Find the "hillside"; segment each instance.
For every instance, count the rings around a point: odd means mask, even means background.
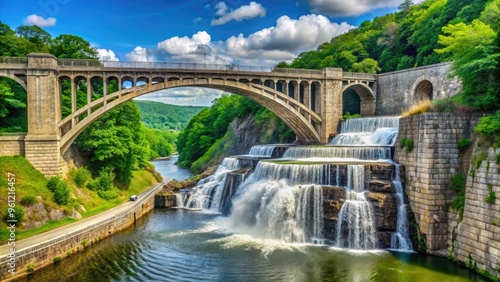
[[[148,128],[157,129],[181,130],[186,126],[191,118],[206,107],[188,106],[184,106],[172,105],[159,102],[135,100],[134,102],[138,105],[142,115],[142,120]]]

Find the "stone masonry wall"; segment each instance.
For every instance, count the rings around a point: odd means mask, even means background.
[[[467,180],[464,214],[462,220],[452,234],[456,235],[451,246],[452,255],[458,260],[467,264],[475,266],[480,270],[486,271],[491,275],[495,277],[500,277],[500,165],[495,162],[495,158],[500,153],[499,149],[495,150],[491,148],[485,151],[475,151],[476,158],[483,153],[487,155],[486,159],[482,161],[480,167],[476,168],[474,161],[471,165],[471,170],[468,175]],[[495,193],[496,197],[494,204],[485,202],[490,190]]]
[[[459,81],[455,79],[451,79],[447,77],[451,63],[443,63],[434,65],[411,69],[381,74],[377,75],[376,90],[376,115],[399,115],[411,105],[413,104],[414,100],[415,91],[418,85],[423,81],[428,80],[432,85],[432,98],[443,98],[452,96],[458,93],[461,89],[461,85]]]
[[[400,119],[400,127],[395,152],[395,160],[406,167],[406,190],[411,208],[415,214],[416,220],[419,225],[420,232],[429,252],[436,254],[446,254],[448,231],[448,206],[456,195],[449,185],[451,177],[456,173],[459,158],[458,141],[462,138],[471,138],[474,126],[480,118],[476,115],[461,116],[449,113],[428,113]],[[400,142],[403,137],[413,141],[413,149],[408,153],[399,146]]]
[[[24,146],[24,142],[25,134],[18,134],[20,135],[0,136],[0,156],[21,155],[25,156],[24,155],[25,148]]]
[[[68,254],[77,252],[87,246],[118,232],[132,225],[138,219],[150,211],[154,208],[154,196],[158,189],[141,198],[127,210],[108,219],[83,228],[34,246],[20,250],[16,250],[16,273],[13,275],[8,273],[8,267],[9,257],[6,255],[0,258],[0,281],[7,281],[14,280],[27,274],[27,266],[31,265],[35,271],[38,269],[53,263],[55,257],[66,258]],[[160,187],[165,183],[157,185]]]

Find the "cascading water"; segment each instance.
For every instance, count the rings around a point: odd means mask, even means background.
[[[272,157],[272,155],[276,146],[272,145],[255,145],[257,146],[253,146],[250,150],[249,155],[257,156],[261,156]]]
[[[391,248],[400,250],[405,251],[413,251],[412,243],[409,237],[409,226],[407,218],[407,204],[405,204],[403,190],[400,178],[400,165],[396,165],[395,174],[393,181],[396,191],[396,195],[398,210],[396,232],[392,234],[391,241]]]
[[[349,119],[342,122],[341,127],[341,133],[336,136],[329,143],[333,145],[358,145],[393,146],[397,136],[399,124],[399,117],[376,117],[372,118],[367,118]]]
[[[242,185],[237,196],[233,201],[233,210],[230,217],[233,227],[242,230],[258,237],[278,239],[290,243],[323,242],[323,197],[322,186],[309,183],[320,183],[324,180],[323,165],[279,165],[271,163],[261,162],[257,166],[255,172]]]
[[[219,188],[224,184],[226,175],[230,172],[239,169],[238,159],[234,158],[225,158],[214,173],[208,177],[200,180],[195,187],[194,187],[187,193],[183,197],[183,202],[185,202],[184,208],[191,209],[210,209],[218,211],[221,200],[222,189]]]
[[[370,204],[366,199],[365,194],[365,188],[364,165],[347,165],[347,185],[346,189],[347,195],[346,200],[339,212],[337,224],[337,230],[336,243],[337,247],[356,249],[373,249],[377,247],[377,240],[375,222],[373,212]]]
[[[324,159],[328,158],[343,159],[368,160],[377,161],[375,160],[391,161],[392,157],[391,152],[391,148],[388,146],[372,146],[370,147],[366,146],[362,147],[348,146],[328,146],[324,147],[292,147],[287,149],[282,158],[289,159],[320,158]]]

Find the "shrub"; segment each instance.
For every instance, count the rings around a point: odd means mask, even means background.
[[[105,170],[100,171],[99,176],[99,177],[92,181],[91,181],[87,184],[87,188],[94,191],[107,191],[111,190],[115,187],[114,185],[115,173],[114,173],[110,170],[105,169]]]
[[[446,98],[442,99],[438,99],[431,101],[432,111],[437,112],[456,112],[457,106],[450,98]]]
[[[20,202],[22,205],[27,206],[34,204],[36,201],[36,197],[33,195],[27,195],[23,197]]]
[[[60,181],[56,186],[55,190],[53,191],[54,195],[54,201],[59,204],[62,205],[63,205],[67,204],[69,200],[69,196],[70,192],[69,189],[68,184],[62,181]]]
[[[85,248],[88,246],[88,242],[85,238],[81,243],[82,247]]]
[[[62,258],[59,256],[53,258],[53,263],[56,264],[61,262]]]
[[[496,193],[493,191],[492,186],[491,184],[488,184],[488,194],[486,198],[486,202],[489,204],[495,204],[496,198]]]
[[[431,110],[431,102],[428,98],[424,100],[419,101],[415,104],[414,104],[407,109],[407,110],[402,113],[402,117],[405,117],[419,114],[423,113],[428,112]]]
[[[74,173],[73,179],[74,179],[76,185],[81,188],[85,187],[85,185],[91,178],[91,174],[89,170],[84,167],[79,167]]]
[[[465,194],[466,180],[466,176],[463,174],[459,172],[460,173],[457,173],[451,178],[450,185],[453,190],[457,194],[455,198],[453,200],[450,206],[450,208],[454,210],[459,213],[459,221],[461,221],[463,217],[463,213],[465,204]]]
[[[25,211],[23,207],[18,205],[16,205],[16,206],[12,208],[8,208],[6,213],[4,217],[5,220],[15,220],[18,222],[22,221],[24,218]]]
[[[493,115],[480,118],[480,120],[478,124],[474,129],[474,131],[484,136],[491,136],[496,134],[500,134],[500,110]]]
[[[58,176],[54,176],[50,178],[47,183],[46,186],[49,190],[53,192],[58,184],[58,183],[62,181],[60,177]]]
[[[466,138],[463,138],[459,140],[458,144],[458,148],[460,152],[462,152],[464,151],[471,145],[472,141],[470,139]]]
[[[359,114],[350,114],[350,112],[346,112],[343,116],[343,119],[359,118],[362,116]]]
[[[413,139],[409,138],[403,138],[401,139],[400,140],[400,148],[404,148],[407,153],[411,152],[413,148],[414,144],[414,143]]]
[[[110,191],[98,190],[97,193],[99,197],[105,200],[111,200],[119,197],[119,194],[115,191]]]

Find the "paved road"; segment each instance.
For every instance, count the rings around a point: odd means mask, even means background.
[[[165,179],[163,182],[152,186],[138,195],[137,201],[129,201],[111,209],[98,214],[61,227],[21,240],[16,241],[15,247],[17,252],[23,249],[31,247],[59,237],[67,235],[67,234],[84,228],[90,225],[106,220],[127,210],[133,206],[142,204],[143,200],[162,189],[160,188],[169,181]],[[6,244],[1,246],[0,247],[0,258],[2,258],[8,254],[11,247]]]

